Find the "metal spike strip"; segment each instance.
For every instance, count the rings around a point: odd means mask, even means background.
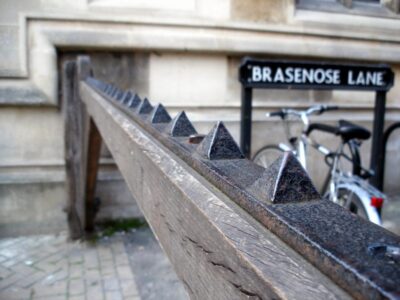
[[[373,242],[378,241],[385,244],[400,245],[400,238],[379,227],[354,217],[350,212],[330,201],[321,200],[316,194],[315,189],[310,187],[310,180],[306,173],[299,169],[292,174],[291,168],[296,169],[296,162],[290,155],[286,155],[268,169],[257,166],[249,160],[240,158],[238,154],[230,156],[235,159],[224,159],[225,146],[219,144],[231,139],[226,137],[218,138],[221,124],[217,124],[214,128],[199,145],[188,143],[189,137],[174,137],[171,131],[175,118],[168,124],[155,124],[148,122],[144,116],[139,114],[140,109],[133,110],[110,97],[106,97],[127,114],[155,138],[176,154],[270,230],[356,298],[395,298],[400,292],[400,287],[392,278],[400,278],[400,270],[395,263],[390,263],[390,258],[383,256],[373,260],[367,250]],[[296,183],[292,184],[292,176],[296,176]],[[303,197],[297,198],[298,193],[302,193]],[[268,183],[268,176],[272,177]]]

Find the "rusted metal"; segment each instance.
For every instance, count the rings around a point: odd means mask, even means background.
[[[384,229],[360,218],[332,202],[320,198],[306,173],[293,157],[287,154],[267,170],[244,158],[241,152],[222,122],[217,123],[208,135],[199,143],[190,142],[192,138],[188,136],[192,129],[185,128],[182,132],[177,128],[181,120],[187,126],[191,124],[187,117],[177,116],[168,123],[152,123],[148,121],[153,108],[146,97],[135,111],[109,96],[110,87],[91,78],[86,82],[129,116],[155,138],[176,154],[265,226],[356,298],[395,299],[400,297],[400,263],[389,255],[371,255],[371,246],[378,244],[389,245],[394,249],[400,246],[400,238]]]
[[[198,144],[202,142],[202,141],[205,137],[205,135],[203,134],[193,134],[189,136],[188,142],[191,144]]]

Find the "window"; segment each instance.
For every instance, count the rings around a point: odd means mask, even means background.
[[[305,9],[325,11],[341,13],[357,14],[374,16],[391,17],[399,17],[400,4],[400,0],[297,0],[296,3],[298,8]]]

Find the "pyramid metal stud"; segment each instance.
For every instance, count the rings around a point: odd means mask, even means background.
[[[133,109],[139,106],[142,101],[138,95],[136,93],[135,95],[131,97],[127,105],[129,106],[127,107],[133,108]]]
[[[167,123],[171,121],[171,118],[169,114],[165,108],[162,104],[158,104],[153,110],[150,116],[150,121],[152,124],[163,123]]]
[[[108,84],[105,86],[104,93],[109,94],[112,88],[112,85],[110,84]]]
[[[150,103],[147,98],[145,98],[138,107],[137,111],[138,111],[139,114],[147,114],[151,112],[153,108],[153,107]]]
[[[129,91],[128,91],[124,93],[122,97],[122,103],[126,105],[128,105],[130,100],[132,97],[133,96],[131,92]]]
[[[118,90],[117,87],[116,87],[113,85],[111,85],[110,89],[108,91],[108,95],[112,97],[117,90]]]
[[[197,153],[206,158],[211,160],[228,159],[240,159],[244,158],[244,156],[236,143],[222,122],[218,122],[203,140],[199,145],[196,150]]]
[[[177,137],[186,137],[197,133],[194,127],[190,121],[187,117],[185,112],[183,111],[176,115],[175,117],[168,125],[165,130],[170,136]]]
[[[254,182],[247,190],[250,193],[259,199],[267,202],[280,203],[287,203],[300,202],[314,200],[321,198],[308,175],[296,157],[290,152],[286,152],[273,163],[262,173],[261,177]]]
[[[120,102],[122,100],[125,93],[123,91],[119,90],[116,94],[115,96],[116,100]]]
[[[112,99],[113,98],[116,98],[117,94],[121,91],[116,87],[111,94]]]

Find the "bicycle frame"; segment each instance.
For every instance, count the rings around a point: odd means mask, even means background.
[[[330,167],[321,192],[323,196],[329,189],[329,200],[338,203],[338,193],[339,189],[345,189],[358,195],[365,209],[370,221],[377,224],[381,224],[380,216],[378,211],[370,205],[370,200],[372,196],[386,199],[385,195],[376,189],[367,182],[358,176],[361,171],[369,172],[360,165],[353,166],[353,174],[347,174],[343,173],[339,166],[342,157],[353,162],[344,152],[345,143],[341,142],[336,152],[333,152],[316,142],[305,133],[309,125],[308,111],[303,112],[299,112],[292,110],[287,110],[287,112],[298,117],[303,122],[303,129],[300,138],[290,136],[289,125],[289,119],[282,118],[285,128],[285,134],[290,146],[283,143],[279,143],[279,148],[284,151],[291,151],[298,159],[305,170],[307,170],[307,149],[310,145],[326,157],[331,156],[333,160],[331,164],[327,163]],[[351,155],[356,155],[356,159],[359,160],[359,153],[353,148],[357,145],[349,143]]]

